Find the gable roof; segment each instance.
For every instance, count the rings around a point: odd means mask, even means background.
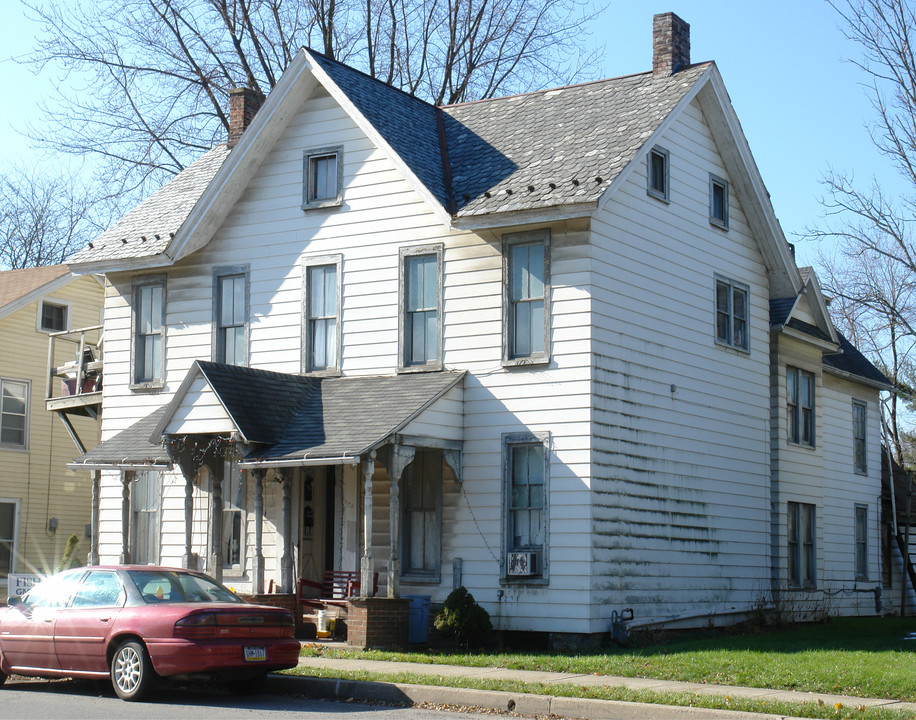
[[[12,270],[0,272],[0,317],[3,317],[22,308],[41,297],[50,293],[76,279],[66,265],[53,265],[32,268]]]

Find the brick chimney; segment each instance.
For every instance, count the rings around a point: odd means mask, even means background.
[[[230,149],[236,145],[242,134],[249,125],[265,100],[265,96],[259,91],[246,87],[230,88],[229,95],[229,127],[227,144]]]
[[[672,12],[653,15],[653,74],[660,76],[670,76],[690,65],[690,49],[689,24]]]

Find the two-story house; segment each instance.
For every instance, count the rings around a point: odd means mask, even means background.
[[[62,422],[45,408],[48,394],[61,398],[77,396],[76,380],[81,335],[84,339],[84,351],[92,352],[81,332],[69,333],[79,327],[95,326],[87,341],[97,349],[104,292],[100,279],[92,275],[74,276],[64,264],[0,272],[0,459],[0,591],[6,597],[8,574],[42,574],[52,572],[62,557],[69,535],[76,534],[81,540],[81,561],[85,561],[89,545],[90,507],[90,474],[67,468],[76,448],[73,437],[83,443],[82,449],[95,447],[98,437],[97,420],[86,414],[61,416]],[[46,371],[48,360],[62,371],[50,388]],[[94,389],[95,377],[83,379],[84,390]],[[53,354],[49,355],[49,338],[57,333]],[[74,370],[67,378],[67,366]]]
[[[378,571],[380,597],[350,602],[361,629],[403,594],[430,596],[435,603],[462,584],[487,608],[497,628],[593,637],[608,631],[613,614],[632,607],[636,623],[729,623],[762,606],[800,612],[873,612],[878,575],[879,393],[888,382],[833,329],[813,272],[797,268],[715,64],[690,62],[689,25],[671,13],[654,17],[652,72],[510,97],[437,108],[304,48],[265,101],[244,88],[232,92],[230,141],[206,154],[68,261],[75,271],[107,274],[103,443],[73,463],[98,473],[98,554],[103,561],[157,562],[205,569],[239,590],[260,592],[271,579],[285,592],[329,569],[360,570],[364,597]],[[363,629],[355,645],[379,641]]]

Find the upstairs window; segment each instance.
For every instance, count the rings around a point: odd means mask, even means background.
[[[549,297],[550,293],[549,274],[549,231],[535,231],[504,236],[504,253],[506,268],[504,340],[504,364],[513,365],[548,362],[549,356]]]
[[[866,403],[859,401],[853,401],[853,448],[854,470],[859,473],[863,474],[867,474],[867,407]]]
[[[668,202],[669,198],[669,155],[668,151],[658,147],[654,147],[649,153],[647,157],[647,168],[648,184],[647,191],[649,195],[663,201]]]
[[[433,247],[401,248],[401,286],[400,293],[402,301],[400,369],[441,369],[441,267],[442,245]]]
[[[46,332],[60,332],[68,329],[69,312],[69,308],[66,304],[47,301],[40,302],[40,310],[39,329]]]
[[[816,586],[816,516],[815,505],[807,503],[787,502],[788,538],[788,578],[790,587],[805,587],[811,588]]]
[[[728,183],[723,179],[710,174],[709,183],[709,215],[710,223],[723,229],[727,229],[729,225],[728,190]]]
[[[743,350],[748,350],[748,287],[723,278],[716,278],[716,341]]]
[[[792,443],[813,447],[815,443],[815,374],[793,367],[787,367],[786,375],[787,379],[787,440]]]
[[[239,266],[230,268],[218,268],[214,270],[214,360],[223,363],[246,366],[248,358],[248,318],[249,312],[248,283],[248,266]]]
[[[309,209],[341,205],[342,199],[342,146],[307,151],[304,156],[303,175],[304,173],[303,209]]]
[[[309,259],[305,269],[305,277],[306,281],[303,331],[305,336],[304,361],[305,372],[337,372],[340,368],[340,256]]]
[[[0,379],[0,447],[8,449],[13,448],[25,449],[27,445],[28,413],[29,407],[29,386],[27,382],[4,379]]]
[[[132,315],[133,333],[132,359],[133,363],[133,387],[161,387],[164,376],[165,302],[165,275],[134,278]]]

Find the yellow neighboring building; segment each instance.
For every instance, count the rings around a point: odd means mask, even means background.
[[[0,272],[0,597],[7,597],[7,573],[41,573],[53,571],[63,554],[68,537],[74,533],[80,539],[79,560],[85,562],[90,546],[87,530],[90,526],[91,484],[90,472],[69,470],[66,464],[79,453],[66,423],[45,408],[49,386],[53,395],[75,392],[75,382],[56,377],[48,384],[49,336],[53,333],[100,325],[104,288],[96,275],[74,276],[62,265],[44,267]],[[72,429],[89,449],[98,442],[97,420],[92,416],[100,406],[81,416],[67,415]],[[55,336],[54,366],[77,365],[80,335]],[[91,341],[98,342],[98,330]]]

